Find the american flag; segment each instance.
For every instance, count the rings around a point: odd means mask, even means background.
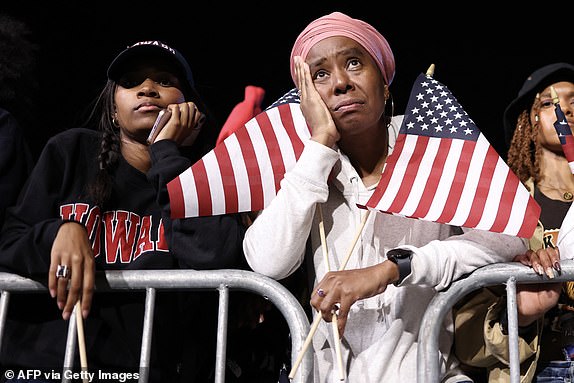
[[[285,172],[291,169],[303,150],[304,142],[310,138],[310,131],[300,110],[300,101],[295,87],[262,112],[250,120],[189,168],[167,184],[170,201],[172,218],[183,218],[263,210],[276,195]]]
[[[562,147],[563,151],[568,162],[572,173],[574,173],[574,140],[571,129],[563,112],[561,108],[559,103],[555,103],[555,112],[557,120],[554,124],[555,129],[559,137]]]
[[[540,215],[540,208],[527,190],[489,143],[446,86],[429,76],[420,73],[412,89],[405,116],[394,149],[387,159],[379,184],[365,206],[389,213],[442,223],[503,233],[528,238],[532,236]]]

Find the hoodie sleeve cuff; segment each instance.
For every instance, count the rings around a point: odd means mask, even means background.
[[[308,140],[301,155],[293,169],[292,173],[298,177],[312,183],[319,183],[326,184],[332,169],[339,157],[338,151],[336,151],[326,146],[311,140]]]

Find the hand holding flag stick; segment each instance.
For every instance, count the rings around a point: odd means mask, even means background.
[[[289,378],[293,379],[302,360],[303,356],[307,350],[316,331],[319,325],[322,318],[321,315],[316,315],[312,324],[309,332],[307,336],[295,362],[289,374]],[[370,210],[366,210],[366,212],[363,216],[361,223],[357,230],[350,246],[348,250],[345,258],[338,271],[344,270],[352,254],[356,244],[366,223],[370,213]]]

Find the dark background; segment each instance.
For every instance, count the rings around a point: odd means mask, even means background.
[[[568,10],[554,5],[567,3],[539,2],[529,8],[498,9],[504,4],[475,6],[467,3],[446,7],[430,3],[343,1],[288,2],[266,1],[221,2],[217,1],[163,1],[150,3],[117,1],[113,2],[11,2],[3,1],[0,10],[27,21],[40,48],[40,93],[35,113],[39,122],[31,133],[33,150],[38,151],[50,135],[80,124],[105,81],[107,65],[126,46],[140,40],[155,39],[163,40],[182,52],[190,62],[198,89],[221,124],[235,104],[243,99],[245,85],[256,85],[266,89],[265,107],[294,86],[289,75],[289,58],[291,47],[299,32],[315,18],[337,10],[371,23],[387,38],[395,55],[397,70],[391,89],[395,104],[395,114],[403,114],[414,79],[421,72],[425,72],[432,62],[436,65],[435,78],[448,86],[471,117],[501,155],[506,151],[501,121],[504,108],[514,98],[527,75],[540,66],[557,61],[572,61],[572,21],[562,19]]]

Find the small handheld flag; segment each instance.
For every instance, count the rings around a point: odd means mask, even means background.
[[[269,107],[242,126],[226,138],[197,162],[167,184],[170,201],[172,219],[263,210],[275,196],[280,187],[280,183],[286,171],[292,168],[302,151],[306,140],[310,137],[310,131],[300,110],[300,101],[296,89],[292,89]]]
[[[540,207],[517,177],[495,151],[446,86],[434,79],[428,73],[419,75],[412,89],[405,116],[393,151],[388,157],[378,186],[365,206],[385,212],[404,216],[465,227],[481,229],[529,238],[533,233],[540,215]]]
[[[562,147],[563,151],[568,162],[572,173],[574,174],[574,140],[571,129],[563,112],[560,106],[558,97],[554,87],[551,87],[551,94],[555,108],[555,112],[557,120],[554,124],[555,129],[559,137]]]

